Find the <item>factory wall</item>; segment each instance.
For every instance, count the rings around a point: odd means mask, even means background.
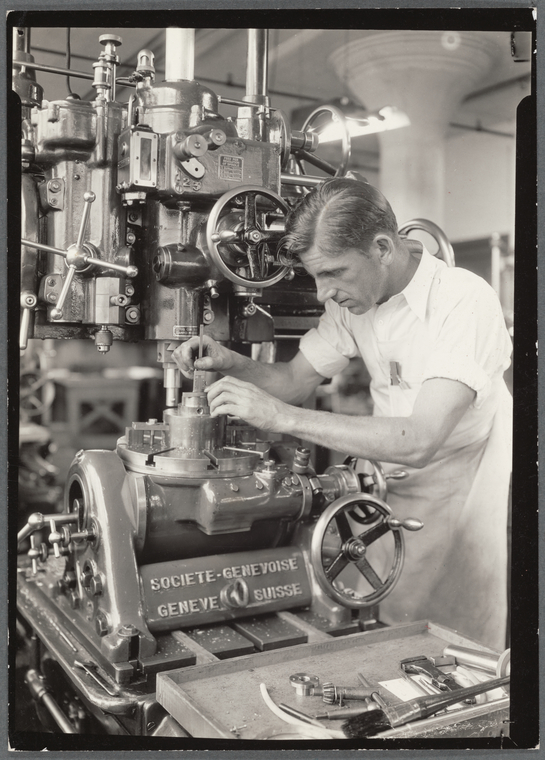
[[[508,235],[512,248],[515,220],[515,201],[516,191],[515,170],[516,138],[488,134],[481,132],[461,132],[447,141],[445,182],[446,202],[446,218],[445,231],[451,242],[457,242],[488,237],[495,232]],[[497,126],[497,131],[514,135],[515,130],[513,122]]]

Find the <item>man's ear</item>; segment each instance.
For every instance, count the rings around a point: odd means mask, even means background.
[[[393,241],[390,236],[381,233],[376,235],[373,241],[379,252],[379,258],[382,263],[388,266],[392,263],[394,254],[395,247]]]

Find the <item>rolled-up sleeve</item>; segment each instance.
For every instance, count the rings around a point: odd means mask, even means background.
[[[512,345],[505,323],[498,297],[491,287],[484,281],[469,280],[466,289],[453,300],[445,287],[443,300],[440,287],[436,301],[446,316],[438,322],[439,328],[434,340],[434,346],[424,369],[423,381],[433,378],[445,378],[460,381],[475,391],[476,395],[473,406],[479,408],[491,391],[492,381],[509,368]]]
[[[334,310],[340,308],[328,301],[324,314],[321,317],[317,328],[313,328],[302,337],[298,348],[317,372],[324,377],[330,378],[342,371],[349,363],[349,359],[355,356],[359,353],[353,337],[347,328],[343,325],[341,316],[332,314]]]

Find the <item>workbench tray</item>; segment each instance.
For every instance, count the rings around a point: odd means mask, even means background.
[[[318,676],[321,684],[329,681],[344,687],[360,687],[356,674],[360,671],[371,684],[402,677],[398,666],[402,659],[421,655],[439,657],[447,644],[454,644],[489,652],[490,650],[450,629],[425,621],[388,627],[321,641],[160,673],[157,680],[157,700],[183,727],[192,737],[234,739],[268,738],[291,729],[268,708],[261,696],[260,684],[264,683],[274,702],[287,704],[309,715],[314,715],[327,709],[320,696],[299,696],[288,679],[293,673],[305,673]],[[492,736],[507,735],[509,702],[508,698],[481,705],[470,706],[463,710],[463,719],[453,711],[393,730],[393,736],[439,735],[444,736]],[[401,701],[389,692],[382,691],[391,705]],[[339,729],[341,721],[326,721],[329,727]]]

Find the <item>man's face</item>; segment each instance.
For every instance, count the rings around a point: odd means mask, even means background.
[[[382,261],[379,247],[373,242],[367,256],[355,249],[348,249],[338,255],[332,256],[325,255],[312,246],[300,259],[308,273],[315,279],[318,299],[323,303],[330,299],[356,315],[364,314],[377,303],[385,300],[388,269]]]

